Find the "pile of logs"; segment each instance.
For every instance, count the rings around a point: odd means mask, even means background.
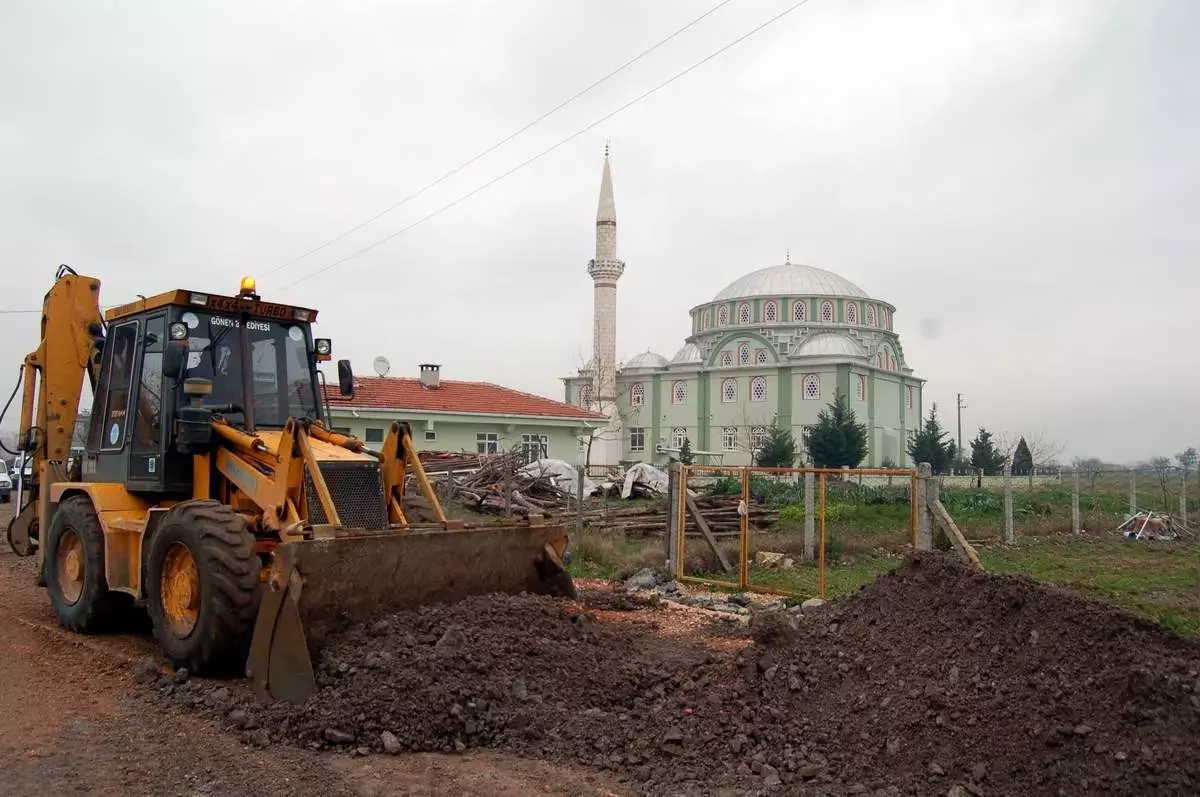
[[[566,508],[573,496],[557,488],[548,474],[538,476],[518,473],[526,462],[517,452],[475,458],[474,470],[459,474],[448,459],[429,463],[422,463],[443,500],[448,498],[476,512],[526,517],[532,512],[549,518]]]
[[[665,499],[651,504],[631,507],[610,504],[604,507],[585,509],[584,514],[585,527],[600,531],[639,536],[661,535],[667,527],[667,505]],[[737,509],[740,497],[734,496],[695,497],[693,501],[715,537],[736,537],[740,532],[740,523]],[[752,503],[748,506],[750,527],[757,530],[769,529],[778,522],[778,510],[770,507]],[[685,534],[696,537],[701,533],[689,508],[685,513]]]

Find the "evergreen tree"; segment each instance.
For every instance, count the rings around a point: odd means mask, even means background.
[[[1031,452],[1025,439],[1021,437],[1012,458],[1012,475],[1029,475],[1033,469],[1033,460]]]
[[[992,439],[992,434],[981,426],[977,436],[970,444],[971,448],[970,466],[977,471],[982,471],[984,475],[997,475],[1002,473],[1005,457],[996,447]]]
[[[761,446],[756,453],[755,461],[759,467],[794,467],[797,456],[795,440],[790,430],[779,426],[773,421]]]
[[[952,441],[946,439],[947,433],[942,427],[937,415],[937,406],[935,402],[931,407],[929,416],[918,430],[914,430],[910,435],[906,450],[915,465],[924,462],[931,464],[934,473],[946,473],[951,465]]]
[[[859,423],[844,394],[838,391],[833,402],[819,412],[816,424],[806,431],[805,444],[814,465],[827,468],[857,467],[867,455],[867,427]]]
[[[683,441],[678,453],[678,459],[682,464],[689,465],[693,464],[694,460],[694,455],[691,448],[690,439],[685,437],[684,441]]]

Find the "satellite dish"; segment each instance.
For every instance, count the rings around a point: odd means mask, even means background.
[[[375,357],[373,361],[373,368],[380,377],[386,376],[390,371],[390,361],[384,356],[380,355]]]

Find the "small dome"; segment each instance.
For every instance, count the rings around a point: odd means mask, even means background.
[[[635,356],[622,365],[623,368],[660,368],[665,367],[669,364],[665,357],[648,350]]]
[[[816,335],[803,341],[797,350],[793,350],[792,357],[847,357],[862,358],[866,356],[862,347],[856,342],[845,335],[830,333]]]
[[[869,298],[867,293],[851,282],[833,272],[811,266],[787,263],[758,270],[746,275],[731,283],[714,297],[713,302],[760,296],[804,296],[821,295]]]
[[[699,347],[693,343],[687,343],[677,352],[671,360],[671,364],[698,364],[702,362],[702,353]]]

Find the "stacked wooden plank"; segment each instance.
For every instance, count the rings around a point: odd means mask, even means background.
[[[641,536],[652,536],[664,533],[667,525],[667,508],[665,500],[627,507],[613,501],[598,507],[595,502],[585,503],[584,520],[586,527],[609,532]],[[739,498],[735,496],[700,496],[693,500],[715,537],[735,537],[741,532],[738,511]],[[751,502],[748,508],[750,527],[759,530],[771,528],[778,522],[778,510]],[[691,536],[701,534],[689,510],[685,515],[685,533]]]

